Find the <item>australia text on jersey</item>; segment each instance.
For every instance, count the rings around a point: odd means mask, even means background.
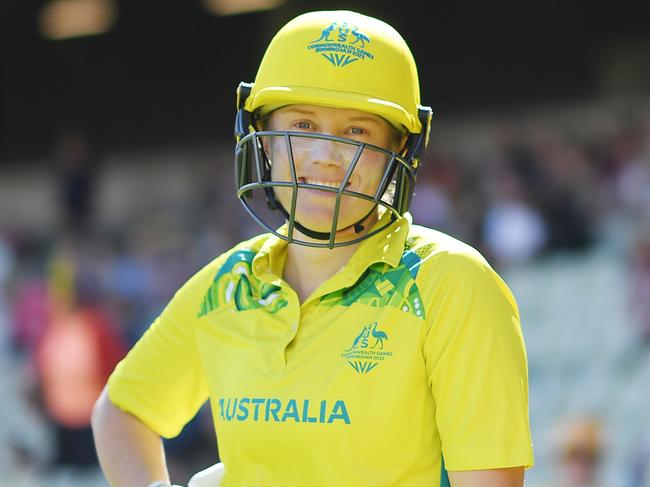
[[[284,403],[279,398],[240,397],[242,398],[219,398],[219,418],[225,421],[242,421],[285,422],[289,421],[309,423],[325,423],[329,424],[339,421],[347,424],[351,422],[345,402],[341,400],[332,401],[322,400],[316,405],[308,399],[299,400],[290,399]]]

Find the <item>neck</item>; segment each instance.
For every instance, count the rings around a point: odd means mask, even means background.
[[[331,249],[294,244],[288,245],[286,262],[283,274],[284,279],[293,287],[303,302],[310,294],[324,282],[338,272],[350,259],[360,244],[359,242],[348,246],[335,247]],[[369,232],[377,221],[377,215],[374,214],[364,221],[364,229],[360,234],[355,233],[347,238],[356,238]],[[311,240],[307,236],[300,233],[300,239]],[[345,232],[355,232],[351,227]],[[337,233],[337,241],[339,236]]]
[[[284,279],[295,289],[302,303],[317,287],[335,274],[346,264],[360,243],[331,249],[310,247],[296,244],[290,244],[287,249],[287,256],[284,271]]]

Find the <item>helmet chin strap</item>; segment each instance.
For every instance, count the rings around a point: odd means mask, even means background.
[[[294,227],[307,236],[319,240],[324,240],[329,241],[331,238],[331,232],[321,232],[310,229],[306,227],[294,219]],[[271,209],[280,211],[288,222],[290,215],[283,206],[277,199],[273,190],[273,188],[267,187],[265,190],[268,202]],[[365,229],[364,222],[376,209],[377,205],[375,204],[367,214],[356,222],[338,231],[343,231],[353,227],[356,234],[360,234]]]
[[[294,219],[294,227],[304,234],[314,239],[326,241],[330,240],[331,236],[331,232],[321,232],[310,229],[306,227]],[[375,205],[367,214],[355,223],[337,231],[343,231],[353,227],[356,234],[360,234],[365,228],[363,223],[376,209],[377,205]],[[280,206],[281,211],[287,220],[289,219],[289,215],[284,208]]]

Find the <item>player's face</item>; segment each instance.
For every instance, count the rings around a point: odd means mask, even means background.
[[[326,107],[305,104],[283,107],[272,112],[266,127],[271,130],[328,134],[378,146],[393,151],[398,151],[401,140],[398,133],[384,118],[358,110]],[[291,143],[297,182],[339,188],[358,149],[357,145],[315,138],[292,137]],[[336,193],[322,190],[299,188],[297,196],[295,219],[305,226],[315,231],[330,232],[335,209]],[[371,196],[376,194],[390,158],[384,153],[365,149],[351,174],[345,189]],[[271,137],[263,144],[271,162],[271,176],[274,181],[292,181],[290,161],[286,141],[280,137]],[[346,229],[371,213],[373,202],[350,196],[342,196],[337,229]],[[275,187],[276,197],[288,212],[291,207],[293,188]]]

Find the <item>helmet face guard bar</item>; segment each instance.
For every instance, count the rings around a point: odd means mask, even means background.
[[[266,229],[291,243],[297,243],[314,247],[326,247],[330,248],[353,244],[381,231],[405,211],[396,204],[403,200],[398,190],[400,178],[407,181],[409,187],[413,187],[415,179],[415,169],[396,153],[373,145],[345,138],[323,134],[281,131],[261,131],[249,133],[239,140],[236,147],[236,155],[237,195],[246,209],[256,221]],[[353,154],[339,188],[298,181],[294,156],[295,145],[306,143],[310,140],[323,140],[346,146]],[[379,204],[392,213],[392,218],[380,228],[352,240],[336,241],[336,233],[341,230],[338,225],[342,200],[343,196],[355,198],[372,203],[372,209],[361,220],[345,228],[354,226],[358,234],[363,228],[362,223]],[[328,232],[320,232],[307,228],[296,220],[298,189],[315,190],[336,194],[332,221]],[[374,194],[366,194],[346,189],[349,180],[363,154],[370,151],[381,153],[387,162],[379,184]],[[283,144],[288,159],[291,181],[271,181],[271,164],[263,148],[262,139],[270,139]],[[280,210],[284,215],[288,223],[287,236],[281,235],[258,215],[249,202],[255,189],[264,191],[268,205],[273,210]],[[277,199],[274,190],[276,188],[291,188],[291,202],[289,208],[284,208]],[[312,238],[324,242],[314,242],[296,238],[295,229]],[[389,198],[386,193],[390,186],[395,186],[394,198]]]

